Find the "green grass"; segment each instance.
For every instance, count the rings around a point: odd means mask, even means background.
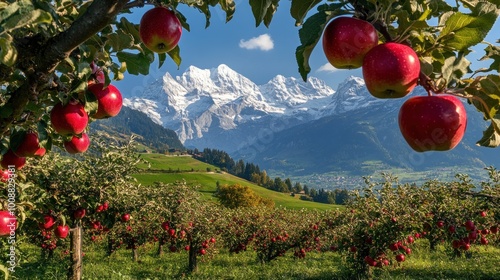
[[[298,195],[293,197],[288,194],[272,191],[227,173],[219,171],[215,172],[218,168],[214,166],[201,162],[188,156],[167,156],[159,154],[143,154],[142,156],[151,164],[151,168],[154,172],[144,169],[142,173],[134,175],[138,182],[147,186],[157,182],[171,183],[184,180],[191,185],[199,185],[203,198],[212,200],[216,187],[217,182],[230,185],[237,184],[247,186],[262,197],[272,199],[277,207],[281,206],[292,209],[308,209],[329,210],[339,208],[343,208],[343,206],[319,203],[301,200]],[[146,164],[141,167],[146,169]],[[212,171],[207,173],[207,168]]]
[[[257,261],[256,253],[251,251],[231,255],[223,250],[211,259],[206,257],[199,259],[199,268],[197,272],[191,275],[185,273],[187,266],[187,252],[167,253],[160,257],[155,255],[156,244],[149,244],[139,249],[140,262],[132,262],[130,250],[121,249],[108,258],[104,255],[104,245],[94,244],[86,244],[83,271],[84,279],[227,279],[243,279],[247,280],[260,279],[318,279],[353,279],[346,270],[340,254],[330,252],[324,253],[314,252],[308,253],[305,259],[299,260],[292,257],[292,252],[288,252],[285,256],[263,265]],[[473,246],[471,258],[450,258],[442,246],[435,253],[428,250],[425,241],[414,247],[414,253],[401,265],[395,263],[383,269],[377,269],[373,271],[374,279],[420,279],[500,279],[500,249],[492,246]],[[17,268],[14,275],[19,279],[65,279],[68,262],[67,258],[58,250],[53,259],[42,261],[39,257],[39,248],[31,245],[22,251],[29,252],[22,266]]]

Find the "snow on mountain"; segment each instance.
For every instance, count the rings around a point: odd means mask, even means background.
[[[364,106],[376,101],[366,91],[363,79],[351,77],[339,86],[337,92],[328,86],[324,81],[311,77],[306,82],[292,77],[276,76],[264,85],[259,85],[223,64],[211,69],[201,69],[191,65],[181,76],[173,77],[168,73],[152,83],[139,95],[124,99],[124,105],[144,112],[157,123],[176,131],[181,141],[186,145],[200,148],[215,147],[231,152],[243,143],[247,143],[252,135],[259,135],[270,129],[270,124],[280,122],[280,126],[272,126],[273,132],[329,115],[343,112]]]

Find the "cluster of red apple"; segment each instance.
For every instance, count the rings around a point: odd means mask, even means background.
[[[400,98],[409,94],[419,82],[420,72],[420,62],[418,56],[412,48],[404,44],[393,42],[386,42],[379,45],[379,38],[376,28],[370,23],[360,19],[345,17],[337,17],[328,24],[323,35],[323,50],[329,62],[335,67],[341,69],[352,69],[361,67],[366,86],[371,95],[378,98]],[[401,133],[412,149],[418,152],[452,150],[461,140],[466,128],[466,113],[462,102],[452,95],[433,95],[429,92],[428,96],[420,96],[412,97],[405,101],[400,110],[398,119]]]
[[[57,134],[62,135],[65,139],[63,143],[66,151],[71,154],[82,153],[88,149],[90,142],[88,135],[84,132],[87,127],[89,120],[89,116],[85,110],[85,106],[79,100],[73,99],[65,104],[61,102],[54,105],[50,113],[51,126]],[[95,119],[102,119],[115,116],[120,112],[122,105],[122,96],[118,89],[112,85],[104,86],[104,75],[101,69],[91,62],[91,67],[94,79],[88,82],[88,90],[95,95],[98,103],[98,110],[91,117]],[[21,169],[25,165],[27,157],[43,156],[47,150],[40,145],[38,134],[34,131],[20,131],[17,136],[11,135],[10,149],[3,156],[1,162],[1,166],[6,169],[13,165],[17,169]],[[12,143],[14,138],[19,139],[19,143]]]

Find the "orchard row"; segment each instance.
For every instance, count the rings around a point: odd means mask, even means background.
[[[497,170],[490,169],[491,181],[483,183],[481,192],[474,191],[475,187],[465,175],[450,183],[430,181],[419,187],[399,184],[396,179],[386,174],[385,181],[374,183],[367,180],[366,186],[361,193],[354,192],[346,210],[326,212],[288,210],[284,209],[250,208],[227,209],[214,203],[200,200],[197,190],[183,183],[168,185],[159,183],[141,192],[148,197],[155,197],[155,201],[136,201],[135,207],[124,208],[111,202],[104,202],[91,209],[77,208],[68,216],[63,219],[53,210],[28,217],[20,234],[26,235],[49,255],[59,248],[66,253],[70,253],[68,233],[69,226],[83,228],[85,240],[104,244],[109,255],[119,249],[130,249],[134,258],[138,259],[138,248],[152,243],[157,244],[158,254],[185,252],[189,270],[196,270],[198,258],[208,259],[222,249],[236,254],[243,251],[253,250],[262,264],[291,253],[296,259],[305,258],[310,251],[336,251],[345,256],[346,264],[355,275],[366,274],[372,270],[403,263],[412,253],[412,247],[417,239],[427,239],[432,249],[442,243],[454,257],[470,256],[473,246],[500,246],[498,199],[500,192]],[[4,225],[0,225],[0,232],[4,234]]]

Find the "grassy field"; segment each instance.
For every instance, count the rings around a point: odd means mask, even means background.
[[[140,248],[140,262],[133,262],[131,258],[131,252],[123,249],[116,252],[110,257],[106,257],[102,247],[95,244],[87,244],[85,252],[83,271],[84,275],[83,279],[212,279],[243,279],[247,280],[258,279],[326,279],[354,279],[345,269],[340,254],[329,252],[325,253],[311,252],[302,260],[295,259],[289,251],[285,256],[263,265],[259,263],[254,252],[250,251],[234,255],[223,251],[211,258],[200,259],[198,271],[191,275],[185,274],[187,266],[187,252],[169,253],[159,257],[154,254],[156,244],[151,244]],[[464,257],[451,259],[442,246],[435,252],[431,252],[427,249],[429,244],[422,240],[416,246],[411,256],[401,265],[393,264],[386,268],[373,270],[374,279],[478,279],[500,279],[500,249],[489,246],[484,247],[476,246],[470,259]],[[67,257],[58,252],[53,259],[41,261],[39,257],[39,248],[32,246],[24,250],[27,254],[24,264],[16,269],[15,276],[19,279],[65,279],[66,275]]]
[[[140,166],[144,170],[140,173],[133,176],[143,185],[150,185],[156,182],[173,183],[177,181],[185,180],[189,184],[200,186],[200,190],[205,199],[214,199],[212,196],[216,189],[216,183],[225,184],[238,184],[247,186],[261,196],[272,199],[275,203],[275,205],[292,209],[315,209],[326,210],[338,208],[342,208],[342,206],[325,204],[301,200],[297,196],[293,197],[287,194],[277,192],[261,187],[250,182],[227,173],[221,171],[216,167],[199,161],[189,156],[169,156],[158,154],[144,154],[141,156],[151,164],[150,170],[147,169],[147,165],[144,164]]]

